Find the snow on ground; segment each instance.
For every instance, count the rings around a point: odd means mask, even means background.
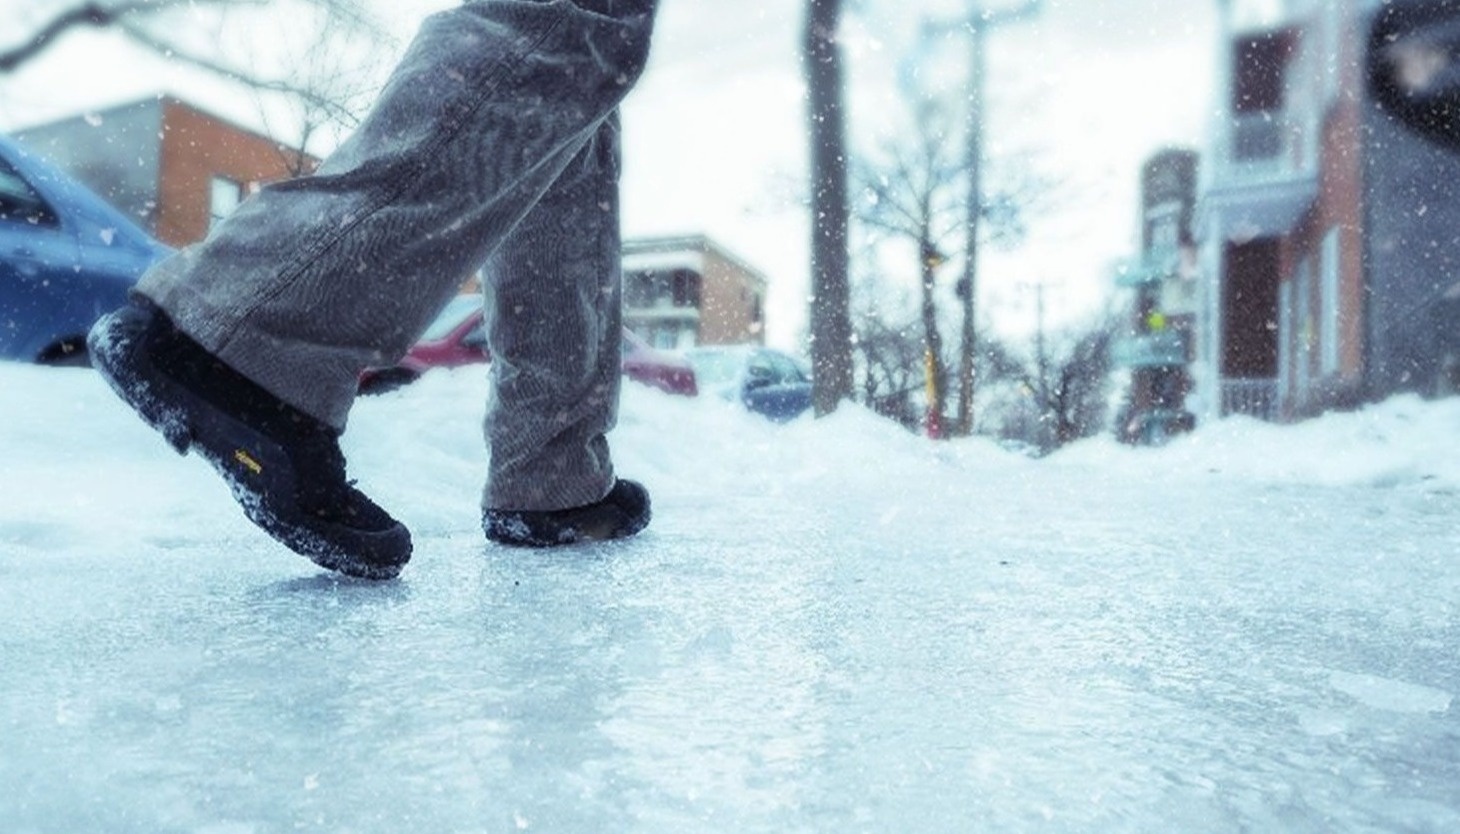
[[[1460,830],[1460,529],[1459,401],[1404,399],[1288,427],[1228,420],[1160,449],[1130,449],[1099,438],[1036,462],[979,441],[931,444],[850,407],[829,419],[774,426],[713,401],[672,398],[630,384],[613,444],[621,473],[642,479],[655,495],[655,524],[632,542],[543,553],[489,548],[479,531],[481,371],[434,372],[405,391],[360,401],[344,444],[360,486],[413,527],[417,555],[398,582],[337,581],[255,532],[202,462],[178,459],[88,372],[0,364],[0,828],[0,832],[795,831],[1438,832]]]
[[[1058,463],[1097,466],[1131,472],[1152,464],[1172,473],[1225,474],[1267,483],[1289,483],[1322,486],[1368,486],[1377,487],[1427,484],[1434,489],[1460,488],[1460,456],[1449,453],[1460,429],[1460,397],[1432,403],[1415,396],[1401,396],[1356,412],[1332,414],[1293,425],[1274,425],[1248,418],[1229,418],[1161,450],[1138,450],[1135,454],[1111,440],[1088,441],[1059,455]]]

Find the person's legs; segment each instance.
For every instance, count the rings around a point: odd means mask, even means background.
[[[618,208],[619,137],[617,117],[610,117],[490,259],[484,271],[489,345],[492,353],[491,394],[484,431],[490,451],[490,471],[483,497],[483,525],[488,538],[505,544],[543,546],[632,535],[649,523],[649,498],[642,486],[615,478],[605,435],[615,422],[621,377],[621,247]]]
[[[360,369],[399,358],[473,268],[493,253],[600,131],[642,69],[646,58],[655,0],[479,0],[429,18],[365,123],[313,176],[278,184],[248,200],[203,243],[180,253],[144,277],[136,290],[146,301],[101,320],[91,339],[99,367],[121,396],[180,450],[197,449],[222,473],[250,518],[281,541],[327,567],[373,578],[393,576],[410,556],[409,535],[347,482],[335,438],[345,425]],[[589,475],[595,493],[611,468]]]
[[[484,271],[491,368],[491,395],[485,428],[491,466],[482,505],[502,509],[553,510],[584,505],[602,499],[615,481],[604,436],[614,423],[620,380],[620,240],[617,209],[617,123],[609,119],[537,205],[490,258]]]
[[[138,287],[203,347],[277,396],[338,429],[343,429],[361,368],[397,360],[461,284],[535,204],[620,102],[645,64],[654,0],[483,0],[429,17],[364,125],[311,176],[276,184],[247,201],[207,241],[176,256],[145,277]]]

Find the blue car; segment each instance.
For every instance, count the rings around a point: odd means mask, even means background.
[[[68,365],[89,365],[84,340],[93,323],[103,314],[123,305],[129,289],[149,267],[172,251],[75,179],[7,137],[0,136],[0,359]]]
[[[689,348],[684,354],[693,368],[699,392],[742,404],[747,409],[777,422],[789,421],[808,411],[812,404],[812,379],[810,371],[798,360],[790,355],[774,349],[748,345]]]

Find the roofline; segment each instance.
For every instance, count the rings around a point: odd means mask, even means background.
[[[182,108],[226,126],[233,130],[250,136],[260,141],[267,142],[286,150],[299,152],[306,158],[318,164],[321,160],[306,151],[300,151],[288,143],[267,135],[258,129],[246,126],[233,119],[222,116],[199,105],[169,93],[158,93],[99,109],[88,109],[71,115],[34,125],[12,129],[6,132],[16,135],[46,130],[83,120],[90,115],[105,116],[122,111],[154,104],[164,109],[170,105]]]
[[[691,250],[714,255],[730,263],[753,278],[763,290],[768,286],[768,279],[764,273],[704,234],[697,234],[650,236],[623,240],[622,249],[625,255],[683,250]]]

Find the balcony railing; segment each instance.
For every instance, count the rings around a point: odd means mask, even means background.
[[[1266,112],[1233,114],[1216,157],[1199,208],[1202,225],[1219,235],[1254,237],[1288,234],[1318,196],[1317,148],[1298,114],[1280,110]]]
[[[1220,161],[1227,180],[1263,181],[1275,179],[1285,179],[1309,174],[1312,163],[1305,141],[1300,121],[1285,111],[1267,111],[1233,115],[1224,159]]]
[[[1243,415],[1269,421],[1275,420],[1277,416],[1277,398],[1278,388],[1276,379],[1224,379],[1222,383],[1222,416]]]
[[[1234,117],[1231,139],[1231,159],[1237,163],[1267,162],[1280,158],[1286,144],[1284,140],[1285,122],[1279,114],[1265,112]]]

